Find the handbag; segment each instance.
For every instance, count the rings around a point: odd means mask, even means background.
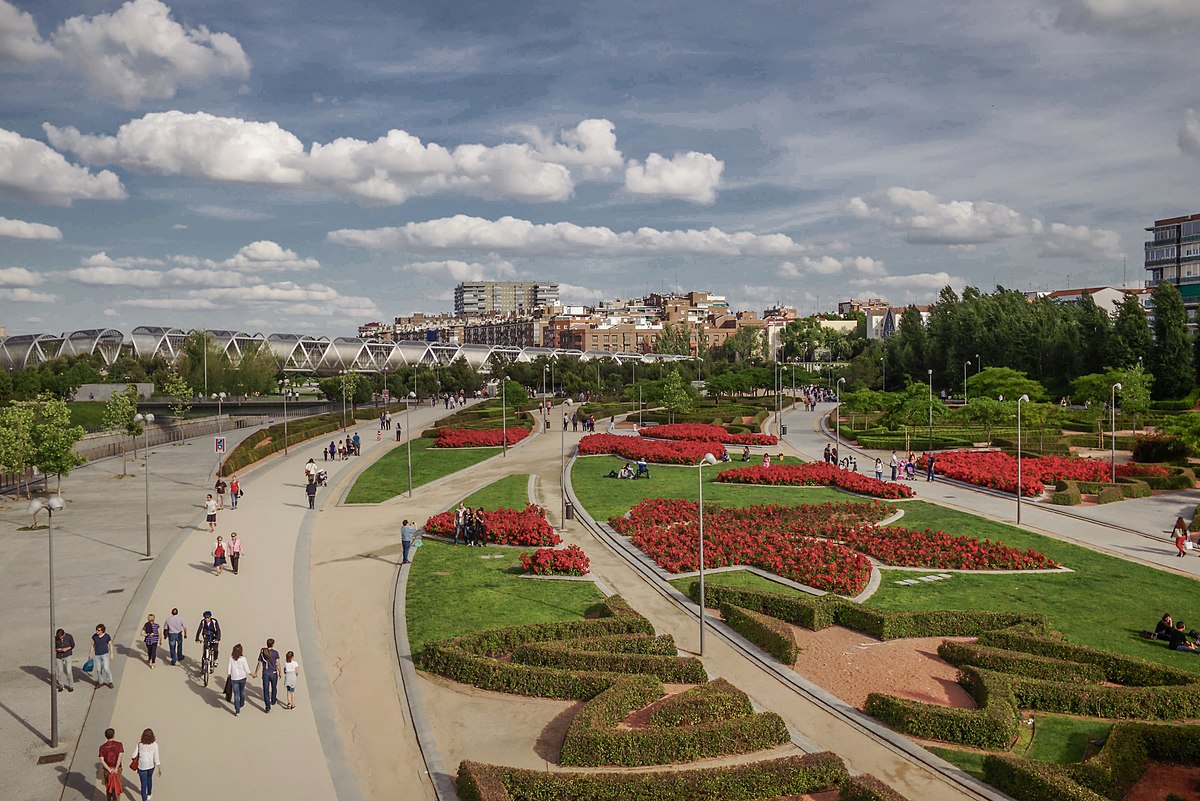
[[[223,692],[228,703],[232,701],[233,689],[231,677],[227,675],[224,686]]]
[[[130,771],[137,771],[138,767],[140,751],[140,742],[135,753],[131,759],[130,766]]]
[[[85,673],[89,673],[93,672],[95,666],[93,658],[89,658],[82,666],[82,671]]]

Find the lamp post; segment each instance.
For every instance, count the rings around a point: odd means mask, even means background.
[[[543,429],[547,429],[547,409],[546,404],[548,395],[547,394],[547,378],[550,368],[549,363],[543,366],[543,384],[542,403],[543,425]]]
[[[1111,427],[1110,431],[1111,439],[1111,482],[1115,484],[1115,452],[1116,448],[1115,433],[1115,395],[1117,390],[1123,389],[1122,384],[1118,382],[1112,385],[1110,409],[1110,423]]]
[[[711,465],[717,463],[717,459],[710,453],[706,453],[702,460],[698,464],[698,488],[699,552],[699,655],[704,656],[705,612],[704,566],[704,527],[703,504],[703,476],[702,469],[706,464]]]
[[[150,472],[149,459],[148,430],[147,426],[155,421],[155,416],[151,413],[143,414],[139,413],[134,416],[135,421],[142,424],[145,438],[145,511],[146,557],[151,557],[151,534],[149,498],[150,500],[149,479]]]
[[[973,363],[969,360],[964,363],[963,370],[963,381],[964,399],[964,403],[966,403],[968,399],[967,380],[967,367]]]
[[[1026,403],[1030,400],[1028,395],[1023,395],[1018,398],[1017,403],[1018,431],[1018,452],[1017,456],[1018,464],[1017,503],[1016,523],[1019,525],[1021,521],[1022,477],[1022,425],[1021,404]]]
[[[286,456],[288,452],[288,426],[287,403],[291,390],[286,379],[279,382],[283,402],[284,442],[284,452]]]
[[[343,410],[342,414],[343,434],[347,434],[347,419],[346,415],[347,409],[347,404],[346,400],[347,394],[347,389],[346,385],[347,381],[347,371],[341,370],[339,373],[341,377],[343,400]]]
[[[886,392],[886,356],[881,356],[880,360],[882,367],[882,382],[881,391]]]
[[[35,498],[29,503],[28,510],[31,515],[35,515],[44,508],[49,516],[48,526],[49,605],[49,618],[51,638],[50,666],[50,678],[51,720],[49,744],[52,748],[58,745],[58,719],[56,667],[56,653],[54,645],[56,632],[53,539],[53,512],[62,510],[66,504],[60,495],[55,494],[44,500]]]
[[[216,400],[218,404],[218,418],[219,436],[223,436],[223,418],[222,405],[224,400],[229,396],[224,392],[212,393],[212,399]],[[220,454],[216,454],[216,475],[220,478]]]
[[[932,455],[932,434],[933,412],[932,385],[932,369],[928,369],[929,392],[928,396],[929,404],[928,428],[929,440],[929,451]]]
[[[412,498],[412,471],[411,448],[412,433],[410,419],[410,414],[412,402],[416,397],[415,391],[411,391],[408,395],[408,402],[406,405],[406,426],[408,433],[406,440],[408,475],[408,497]]]
[[[845,377],[840,377],[836,384],[835,428],[835,450],[840,454],[840,395],[841,385],[846,381]]]
[[[502,457],[506,458],[507,452],[506,419],[506,377],[502,375],[500,381],[501,381],[502,403]]]
[[[564,421],[560,435],[560,461],[561,459],[560,476],[561,513],[560,520],[560,530],[564,530],[566,518],[565,485],[565,452],[566,412],[572,405],[571,399],[567,398],[564,403]]]

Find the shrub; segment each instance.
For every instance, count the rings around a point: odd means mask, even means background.
[[[719,457],[725,452],[725,445],[716,442],[678,441],[656,441],[635,437],[594,432],[581,438],[578,445],[578,452],[580,456],[611,454],[630,460],[644,459],[651,463],[665,464],[696,465],[707,453]]]
[[[993,750],[1006,749],[1017,735],[1017,711],[1015,701],[1004,685],[997,686],[984,680],[974,668],[966,667],[960,670],[959,681],[974,697],[980,709],[970,710],[938,706],[876,693],[869,693],[863,709],[866,713],[899,732],[924,739],[938,740]]]
[[[1132,457],[1134,461],[1155,463],[1172,462],[1187,458],[1191,453],[1191,449],[1179,437],[1163,434],[1146,434],[1137,436],[1132,451]]]
[[[978,644],[1072,662],[1095,665],[1103,671],[1104,680],[1128,687],[1167,685],[1186,685],[1198,680],[1196,674],[1150,661],[1084,645],[1071,643],[1059,638],[1048,637],[1033,631],[1012,628],[989,631],[980,635]]]
[[[510,426],[506,430],[494,429],[442,428],[437,430],[435,447],[446,448],[499,447],[506,443],[511,446],[519,442],[530,434],[530,428],[515,426]]]
[[[1113,486],[1106,486],[1098,492],[1097,500],[1099,504],[1105,504],[1119,501],[1124,499],[1124,495],[1120,488]]]
[[[753,715],[753,707],[747,695],[724,679],[716,679],[665,699],[657,706],[648,719],[649,725],[663,727],[693,725],[705,722]]]
[[[886,499],[899,499],[913,497],[915,492],[906,485],[894,482],[885,482],[847,470],[831,464],[814,462],[805,464],[782,464],[769,467],[755,466],[736,468],[724,471],[717,476],[716,482],[780,486],[835,486],[850,492]]]
[[[637,432],[644,437],[677,440],[712,442],[739,445],[778,445],[778,437],[770,435],[746,433],[742,434],[734,434],[722,427],[717,419],[713,424],[691,423],[679,423],[653,426],[648,428],[642,428]]]
[[[755,611],[813,630],[821,630],[834,624],[834,617],[837,601],[826,597],[808,597],[721,585],[707,585],[705,603],[709,607],[720,607],[728,604]],[[691,582],[688,593],[693,602],[699,603],[699,582]]]
[[[1036,678],[1057,680],[1088,684],[1099,684],[1105,680],[1104,672],[1098,665],[1082,664],[1066,660],[1021,653],[969,643],[946,641],[938,647],[938,654],[946,661],[957,666],[970,665],[999,672]]]
[[[1058,482],[1062,486],[1050,495],[1050,502],[1055,505],[1071,506],[1082,504],[1082,499],[1080,489],[1077,483],[1072,481]]]
[[[908,799],[869,773],[858,776],[850,777],[843,781],[838,796],[838,801],[908,801]]]
[[[590,571],[590,560],[579,546],[572,544],[563,549],[545,548],[539,549],[531,555],[523,553],[520,556],[523,572],[538,575],[561,575],[584,576]]]
[[[800,650],[793,631],[789,625],[780,620],[761,613],[727,604],[722,604],[720,610],[725,622],[735,631],[786,665],[794,664]]]
[[[221,467],[222,475],[231,475],[268,456],[284,449],[284,423],[278,423],[251,435],[236,446],[223,461]],[[287,445],[292,446],[341,428],[341,415],[322,415],[288,422]]]
[[[545,518],[545,509],[535,504],[531,504],[521,511],[505,508],[483,512],[483,520],[487,529],[487,538],[490,543],[507,545],[530,546],[558,545],[562,542],[561,538],[548,523]],[[447,511],[428,518],[424,526],[425,532],[432,535],[447,537],[453,536],[455,528],[453,511]]]
[[[611,653],[604,651],[583,650],[573,640],[565,642],[534,642],[521,644],[512,652],[512,661],[516,663],[569,670],[631,674],[645,674],[669,683],[703,683],[708,678],[702,663],[696,657],[682,657],[671,655],[636,653]],[[655,698],[662,695],[661,689]]]

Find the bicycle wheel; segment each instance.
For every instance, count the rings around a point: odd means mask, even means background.
[[[204,686],[208,686],[210,677],[212,670],[212,661],[209,649],[206,646],[203,661],[201,667],[202,678]]]

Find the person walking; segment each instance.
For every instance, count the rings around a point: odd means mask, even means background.
[[[317,470],[314,459],[310,458],[303,469],[307,480],[311,481],[315,480]]]
[[[162,774],[159,747],[152,729],[146,728],[143,732],[134,757],[139,775],[141,796],[142,801],[148,801],[152,796],[154,774],[156,770],[160,778]]]
[[[232,476],[229,483],[230,503],[231,510],[236,510],[238,507],[238,503],[241,492],[240,481],[236,476]]]
[[[361,440],[360,436],[357,432],[352,436],[353,452],[355,456],[361,456]]]
[[[123,744],[115,739],[115,730],[111,727],[104,730],[105,742],[100,745],[98,753],[105,783],[106,801],[115,801],[123,795],[122,770],[122,756],[124,752]]]
[[[416,531],[415,527],[413,527],[408,519],[403,519],[401,530],[402,544],[402,564],[410,564],[409,555],[410,551]]]
[[[56,674],[55,679],[58,693],[65,689],[69,692],[73,692],[72,658],[75,642],[72,636],[60,627],[55,633],[54,644],[56,663]]]
[[[227,491],[228,485],[224,478],[218,475],[214,487],[217,497],[217,506],[218,510],[223,510],[225,497]]]
[[[143,625],[142,632],[148,655],[148,664],[151,669],[155,668],[156,662],[157,649],[160,641],[160,625],[155,620],[155,615],[149,614],[147,620]]]
[[[168,641],[171,664],[176,665],[178,661],[183,659],[183,650],[182,643],[187,635],[187,625],[185,621],[180,615],[178,608],[172,608],[171,615],[165,620],[164,625]]]
[[[883,469],[882,460],[876,457],[874,470],[875,472],[875,477],[877,481],[882,481]],[[893,470],[894,473],[894,467]]]
[[[295,661],[295,656],[293,651],[287,651],[283,665],[284,671],[286,698],[286,702],[282,705],[287,709],[295,709],[295,703],[294,699],[299,668],[298,662]]]
[[[207,523],[211,534],[215,533],[217,517],[218,506],[212,494],[208,494],[204,505]]]
[[[92,636],[92,643],[89,649],[89,659],[94,661],[93,675],[96,685],[106,684],[111,690],[114,686],[111,670],[111,651],[112,637],[108,635],[104,624],[97,624],[95,632]]]
[[[262,677],[265,712],[269,713],[272,706],[278,703],[277,698],[278,679],[280,656],[278,651],[274,649],[274,639],[270,638],[266,640],[266,646],[260,650],[252,677],[258,678],[259,672],[262,671]]]
[[[335,441],[331,441],[328,450],[328,459],[332,461],[332,460],[336,460],[337,449]]]
[[[245,701],[245,687],[250,671],[250,667],[244,655],[242,643],[238,643],[232,648],[227,668],[227,673],[232,689],[232,698],[235,716],[239,715]]]
[[[898,473],[899,461],[895,450],[892,450],[890,460],[891,479],[894,483],[897,479]]]
[[[222,540],[222,537],[218,535],[216,539],[216,543],[212,552],[214,571],[214,575],[219,576],[226,562],[226,548]]]
[[[244,550],[243,542],[238,536],[237,532],[231,532],[228,553],[231,569],[233,574],[238,575],[239,562]]]
[[[934,454],[930,453],[927,460],[927,469],[926,478],[927,482],[931,482],[935,481],[936,469],[935,465],[936,461]]]
[[[1178,516],[1175,522],[1171,534],[1173,538],[1178,536],[1182,532],[1184,536],[1188,536],[1188,529],[1189,527],[1187,521],[1182,516]]]
[[[1185,557],[1188,540],[1188,535],[1185,529],[1180,531],[1177,527],[1175,531],[1175,545],[1178,551],[1178,557]]]
[[[315,477],[308,480],[305,490],[308,502],[308,507],[310,510],[315,509],[315,502],[317,487]]]

